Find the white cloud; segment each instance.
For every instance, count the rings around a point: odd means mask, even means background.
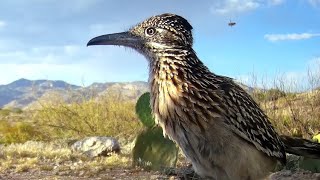
[[[273,6],[282,4],[286,1],[284,0],[226,0],[224,1],[216,1],[214,5],[211,7],[211,11],[212,13],[224,15],[229,14],[235,14],[242,13],[254,10],[262,6],[268,5]]]
[[[8,24],[4,21],[0,20],[0,29],[6,26]]]
[[[211,10],[213,13],[222,14],[236,13],[240,13],[252,10],[258,8],[260,5],[257,1],[253,0],[228,0],[224,1],[220,1],[214,5],[211,9]]]
[[[25,49],[20,48],[12,49],[5,49],[0,52],[0,61],[3,63],[9,63],[7,64],[14,63],[29,64],[36,63],[53,63],[66,64],[70,64],[74,63],[75,58],[79,62],[88,59],[90,53],[86,51],[86,46],[70,45],[65,45],[63,46],[48,46],[36,47]],[[4,45],[0,41],[0,51]]]
[[[264,38],[272,42],[287,40],[294,40],[311,39],[309,38],[320,36],[320,33],[302,33],[298,34],[296,33],[293,33],[289,34],[268,34],[264,35]]]
[[[235,78],[237,81],[242,83],[251,87],[256,87],[264,89],[279,88],[285,91],[290,92],[295,92],[311,90],[320,87],[320,55],[307,61],[303,69],[295,71],[281,71],[269,72],[266,74],[261,74],[261,72],[252,73],[244,75],[237,75]]]
[[[89,48],[84,45],[82,46],[71,44],[70,45],[56,46],[43,46],[24,49],[9,49],[2,51],[0,45],[0,68],[1,66],[0,77],[5,77],[0,80],[0,84],[6,84],[21,78],[34,79],[41,79],[64,80],[70,83],[81,85],[84,78],[87,81],[85,85],[89,85],[93,82],[122,81],[129,81],[141,79],[146,80],[147,75],[146,71],[147,63],[142,56],[137,53],[130,50],[129,53],[124,51],[124,49],[116,47],[109,47],[103,46],[99,47]]]
[[[269,5],[273,5],[273,6],[282,4],[286,1],[284,0],[269,0],[268,3]]]
[[[314,7],[320,7],[320,0],[308,0],[309,3]]]

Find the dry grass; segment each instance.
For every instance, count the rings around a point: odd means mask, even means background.
[[[282,75],[278,76],[272,80],[273,84],[268,83],[264,78],[257,79],[257,76],[253,73],[251,78],[251,86],[254,89],[252,95],[270,119],[273,125],[280,134],[293,135],[310,139],[314,136],[320,133],[320,64],[311,64],[306,71],[306,74],[296,79],[289,78]]]
[[[320,132],[320,95],[319,90],[313,90],[313,91],[302,93],[287,93],[283,92],[280,97],[279,94],[272,94],[264,91],[264,95],[269,95],[262,99],[258,100],[259,104],[266,113],[274,126],[280,134],[284,134],[289,135],[302,137],[310,139],[316,135]],[[254,97],[258,95],[255,93]]]
[[[22,144],[13,144],[5,146],[0,146],[0,179],[71,179],[126,179],[130,180],[135,179],[135,180],[164,179],[178,179],[174,176],[169,176],[159,172],[151,171],[147,171],[143,169],[132,166],[131,150],[132,146],[131,144],[123,145],[123,150],[121,154],[114,154],[108,157],[103,157],[89,158],[77,152],[72,152],[68,146],[66,141],[42,142],[29,141]]]
[[[68,104],[64,103],[53,104],[49,103],[43,103],[41,109],[36,111],[33,115],[33,122],[38,126],[44,129],[44,132],[50,137],[54,139],[59,138],[76,138],[97,135],[117,137],[129,136],[135,134],[141,130],[142,126],[135,113],[135,102],[120,100],[112,96],[103,96],[98,100],[92,99],[78,103],[78,102]]]
[[[21,143],[31,140],[42,140],[49,141],[57,139],[70,138],[75,139],[90,136],[110,136],[118,138],[131,138],[139,133],[142,128],[142,124],[137,117],[135,113],[135,102],[122,100],[121,100],[111,95],[109,96],[102,96],[98,99],[91,99],[82,102],[64,103],[63,101],[49,102],[41,102],[42,109],[32,110],[16,113],[12,112],[9,110],[0,110],[0,128],[0,144]]]
[[[91,159],[79,153],[72,152],[67,143],[59,141],[46,143],[42,142],[29,141],[22,144],[12,144],[0,147],[0,174],[5,173],[18,173],[32,171],[54,171],[54,174],[63,175],[68,175],[72,174],[77,175],[92,177],[107,169],[116,168],[129,169],[132,163],[131,161],[130,154],[115,154],[109,157],[100,157]]]

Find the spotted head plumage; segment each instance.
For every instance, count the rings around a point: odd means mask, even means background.
[[[99,36],[90,40],[87,45],[117,45],[129,47],[133,48],[142,53],[150,53],[154,49],[164,49],[168,47],[173,48],[184,48],[191,49],[193,44],[192,27],[187,20],[180,16],[174,14],[167,13],[159,15],[153,16],[138,24],[125,32],[106,35]]]
[[[187,46],[191,47],[193,43],[192,31],[192,27],[187,20],[180,16],[166,13],[160,15],[154,16],[140,23],[131,29],[129,31],[133,34],[143,38],[147,44],[149,42],[154,44],[155,43],[172,47],[173,46]]]

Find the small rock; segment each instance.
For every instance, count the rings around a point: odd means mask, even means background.
[[[71,147],[73,151],[78,151],[83,153],[92,158],[94,157],[101,156],[109,156],[111,152],[112,153],[119,153],[120,151],[120,146],[118,142],[115,138],[110,137],[106,137],[97,136],[93,137],[88,137],[82,140],[80,140],[74,143]]]
[[[152,175],[151,174],[150,179],[154,180],[159,179],[159,175]]]
[[[84,172],[83,170],[79,172],[79,175],[80,177],[85,175],[85,170]]]
[[[72,172],[69,170],[67,171],[59,171],[57,175],[61,176],[65,176],[70,174]]]

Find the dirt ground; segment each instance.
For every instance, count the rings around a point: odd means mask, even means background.
[[[146,171],[139,169],[109,169],[90,177],[84,174],[65,174],[61,172],[57,173],[53,171],[38,171],[36,170],[28,172],[14,173],[9,172],[4,174],[0,174],[0,179],[3,180],[64,180],[72,180],[76,179],[83,180],[111,180],[115,179],[124,180],[179,180],[177,179],[188,180],[186,179],[194,180],[201,179],[196,177],[188,177],[182,174],[168,175],[158,172],[150,171]],[[293,172],[288,170],[283,170],[283,171],[275,173],[269,176],[268,180],[320,180],[320,173],[313,173],[301,170]]]
[[[132,170],[116,169],[110,169],[103,172],[102,172],[91,177],[84,174],[69,174],[57,173],[53,171],[34,171],[18,173],[10,173],[0,174],[0,179],[3,180],[27,180],[25,179],[32,180],[71,180],[75,179],[84,180],[110,180],[114,179],[131,180],[145,180],[168,179],[172,180],[180,178],[173,176],[169,176],[156,172],[147,171],[131,169]]]

